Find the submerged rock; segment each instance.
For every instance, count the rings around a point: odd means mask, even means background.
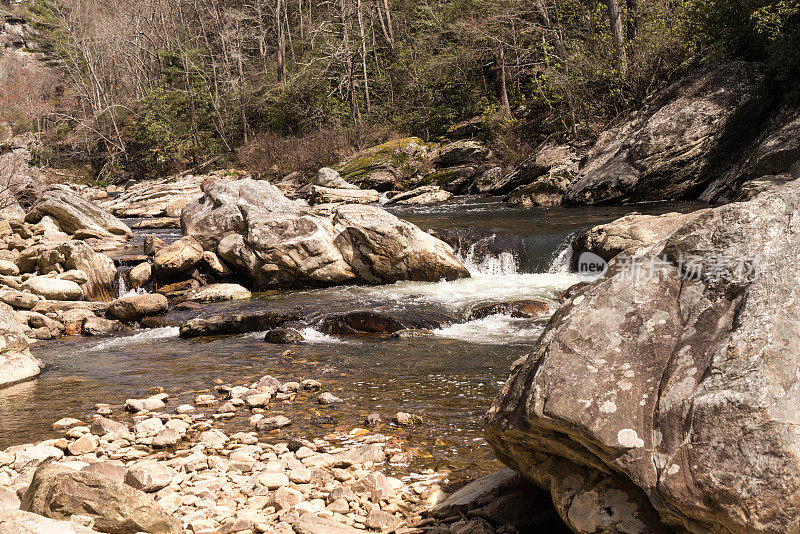
[[[432,330],[454,322],[454,317],[431,312],[405,316],[394,315],[385,312],[364,310],[331,314],[324,317],[321,322],[321,329],[327,334],[343,336],[354,335],[388,335],[409,330]]]
[[[274,328],[266,332],[264,339],[265,342],[276,344],[293,344],[302,342],[304,339],[301,333],[292,328]]]
[[[180,327],[180,337],[187,338],[206,336],[241,334],[249,332],[269,330],[288,322],[301,320],[301,316],[297,312],[274,310],[254,310],[247,311],[224,313],[216,313],[197,317],[188,321]]]
[[[520,300],[514,301],[483,305],[475,307],[470,311],[469,316],[471,320],[484,318],[496,314],[502,314],[517,318],[532,318],[547,314],[549,311],[549,305],[546,301],[540,300]]]
[[[800,183],[791,182],[746,202],[703,211],[657,243],[637,251],[645,265],[654,259],[661,270],[653,276],[630,276],[628,264],[612,260],[608,275],[583,289],[557,312],[530,355],[515,363],[509,380],[487,416],[486,437],[500,460],[550,491],[561,518],[576,532],[620,531],[667,532],[667,526],[686,532],[785,532],[798,529],[800,465],[797,461],[798,386],[800,307],[796,298],[800,244]]]

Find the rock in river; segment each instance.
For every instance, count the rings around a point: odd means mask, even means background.
[[[244,310],[239,312],[217,313],[202,315],[190,320],[180,327],[180,338],[190,338],[204,336],[229,335],[268,330],[279,326],[287,322],[300,320],[301,316],[297,312],[274,310]]]
[[[200,302],[212,302],[249,299],[252,295],[250,291],[238,284],[226,283],[221,283],[204,286],[197,290],[189,292],[186,297],[188,300]]]
[[[203,252],[203,246],[193,237],[187,236],[172,243],[162,248],[155,253],[154,260],[154,268],[159,275],[166,278],[172,277],[190,269],[202,260]]]
[[[150,294],[133,295],[120,298],[111,303],[106,312],[107,316],[118,320],[125,323],[129,323],[138,321],[147,316],[158,315],[167,311],[168,307],[168,301],[166,296],[158,293]]]
[[[81,300],[85,297],[83,291],[77,283],[67,280],[61,280],[47,277],[37,276],[28,279],[22,286],[22,288],[33,293],[44,297],[48,300],[57,300],[68,301]]]
[[[28,341],[22,326],[16,319],[11,311],[0,309],[0,386],[8,385],[37,376],[43,366],[36,358],[32,356],[28,348]]]
[[[790,182],[747,201],[704,211],[659,241],[637,251],[644,262],[665,257],[657,276],[630,277],[625,264],[612,259],[607,276],[588,286],[556,313],[530,355],[514,363],[511,376],[488,414],[485,434],[500,460],[550,491],[561,518],[577,533],[621,531],[666,532],[666,525],[685,532],[790,532],[800,528],[800,432],[800,384],[796,370],[800,364],[800,287],[797,282],[800,272],[800,182]]]
[[[182,225],[185,233],[196,238],[206,249],[216,253],[232,267],[249,278],[255,289],[326,286],[358,282],[374,284],[391,283],[401,280],[435,281],[468,277],[469,273],[456,257],[449,246],[410,223],[401,220],[376,206],[348,204],[337,207],[330,218],[319,216],[285,198],[278,189],[267,182],[246,179],[233,182],[222,180],[204,185],[204,197],[186,208],[182,215]]]

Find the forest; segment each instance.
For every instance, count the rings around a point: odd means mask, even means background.
[[[776,83],[775,91],[791,99],[800,71],[800,3],[796,0],[126,0],[111,3],[100,0],[35,0],[3,6],[25,18],[34,30],[31,47],[41,53],[45,67],[8,72],[15,82],[3,84],[1,119],[13,124],[16,133],[35,130],[44,140],[39,163],[63,167],[83,167],[98,181],[166,175],[217,160],[264,177],[280,176],[293,171],[313,171],[362,148],[399,136],[418,136],[427,141],[445,136],[452,125],[468,119],[481,123],[480,134],[510,165],[518,162],[544,139],[590,140],[621,121],[654,90],[696,62],[736,59],[763,61]]]

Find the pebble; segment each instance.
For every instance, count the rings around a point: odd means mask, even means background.
[[[324,392],[318,396],[318,403],[322,405],[327,405],[337,403],[341,403],[342,399],[328,392]]]

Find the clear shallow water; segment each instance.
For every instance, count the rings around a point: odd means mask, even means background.
[[[481,438],[480,419],[504,383],[511,362],[528,352],[545,326],[545,321],[495,315],[471,321],[466,318],[472,306],[518,299],[543,298],[555,309],[557,294],[580,279],[566,272],[547,272],[563,248],[567,237],[582,227],[608,221],[633,211],[656,213],[676,210],[685,211],[694,206],[653,204],[621,208],[551,209],[532,210],[512,209],[484,199],[460,199],[455,204],[423,209],[392,209],[397,214],[431,230],[474,227],[510,235],[526,245],[510,257],[501,254],[469,260],[469,242],[458,251],[474,272],[472,279],[434,283],[405,282],[379,287],[346,287],[261,294],[249,302],[213,305],[218,309],[299,307],[318,317],[327,312],[363,309],[388,311],[401,314],[438,313],[453,316],[454,323],[434,331],[434,337],[410,339],[336,338],[320,333],[310,325],[303,329],[305,344],[280,346],[263,343],[263,333],[189,340],[179,340],[177,327],[140,330],[114,339],[67,338],[35,344],[32,352],[51,367],[38,379],[0,390],[0,447],[56,436],[49,425],[64,416],[82,417],[92,413],[95,402],[121,405],[126,398],[147,396],[151,387],[161,387],[174,397],[167,406],[174,407],[211,388],[215,378],[230,384],[246,384],[268,373],[282,380],[316,379],[345,401],[342,405],[319,407],[314,398],[299,398],[295,405],[272,404],[270,412],[287,414],[295,423],[284,432],[300,436],[317,436],[338,428],[358,427],[368,413],[379,412],[387,423],[396,411],[407,411],[422,416],[425,424],[406,430],[382,429],[408,440],[417,451],[416,467],[450,467],[465,477],[496,468],[489,448]],[[242,416],[227,424],[233,428],[244,428],[249,411],[241,411]]]

